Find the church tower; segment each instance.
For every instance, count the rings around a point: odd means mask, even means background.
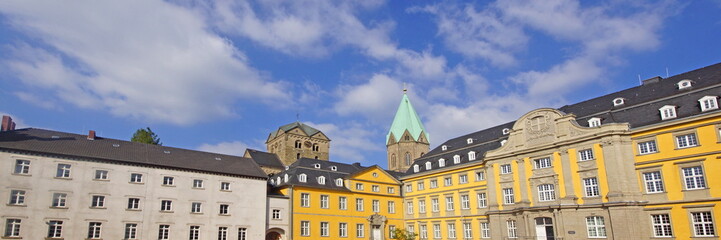
[[[279,157],[283,165],[287,166],[293,163],[300,158],[307,158],[325,160],[329,160],[329,155],[330,139],[319,130],[300,122],[295,122],[281,126],[278,130],[270,133],[266,141],[267,151],[275,154]]]
[[[429,151],[429,140],[428,135],[418,115],[414,109],[406,93],[407,89],[404,89],[404,93],[390,129],[387,135],[386,140],[388,159],[388,169],[395,171],[406,171],[410,166],[413,161]]]

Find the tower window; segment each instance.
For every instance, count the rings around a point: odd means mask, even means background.
[[[405,139],[406,141],[410,141],[410,137],[407,135],[406,134]]]
[[[301,148],[302,145],[300,140],[296,140],[295,143],[295,148],[297,149]]]
[[[313,144],[312,147],[312,151],[317,151],[315,152],[319,151],[319,145],[317,144]]]
[[[405,165],[410,165],[411,163],[411,156],[409,152],[406,152],[405,155]]]
[[[395,168],[396,166],[396,155],[394,154],[391,155],[390,166],[391,168]]]
[[[297,152],[296,159],[300,159],[301,155],[302,154],[298,153]]]

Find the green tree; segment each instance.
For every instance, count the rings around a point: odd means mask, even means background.
[[[144,128],[146,129],[138,129],[133,135],[131,139],[132,142],[146,143],[147,144],[162,145],[158,136],[148,127]]]
[[[404,229],[400,228],[397,228],[393,230],[394,237],[391,239],[402,240],[414,240],[416,237],[418,235],[412,232],[409,232]]]

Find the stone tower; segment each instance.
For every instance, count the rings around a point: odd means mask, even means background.
[[[413,161],[429,151],[429,140],[428,135],[424,128],[419,116],[414,109],[404,89],[404,93],[390,129],[387,135],[386,141],[388,158],[388,169],[395,171],[404,171],[408,169]]]
[[[320,131],[303,123],[295,122],[280,127],[279,129],[269,134],[266,144],[268,152],[276,154],[284,165],[287,166],[293,163],[298,159],[303,158],[307,158],[325,160],[329,160],[329,155],[330,139]]]

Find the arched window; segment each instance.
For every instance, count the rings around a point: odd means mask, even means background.
[[[284,181],[287,182],[288,182],[289,178],[288,174],[285,174],[284,177]]]
[[[474,151],[470,151],[468,154],[469,160],[472,161],[472,160],[476,160],[476,153]]]
[[[298,176],[298,180],[301,182],[306,182],[307,180],[307,175],[305,174],[301,174]]]
[[[270,183],[271,185],[275,185],[275,180],[273,179],[271,179]]]
[[[312,146],[312,151],[317,151],[315,152],[319,151],[319,147],[317,143],[316,145],[315,142]]]
[[[391,168],[395,168],[396,166],[396,155],[394,154],[391,155],[390,166]]]
[[[459,155],[454,155],[453,160],[454,158],[454,164],[456,164],[460,163],[461,159]]]
[[[323,176],[319,176],[317,179],[318,183],[322,185],[325,185],[325,177]]]
[[[405,137],[406,142],[407,141],[411,140],[410,139],[410,138],[407,134]]]
[[[446,162],[445,163],[445,159],[442,158],[438,160],[439,164],[439,167],[444,167]]]
[[[296,159],[300,159],[301,155],[302,154],[298,153],[297,152]]]
[[[315,156],[314,159],[319,159],[319,157],[317,156]]]
[[[276,181],[279,185],[281,183],[281,179],[279,175],[276,179]]]
[[[295,143],[295,148],[301,148],[302,145],[300,140],[296,140]]]
[[[339,178],[337,179],[336,180],[336,185],[340,187],[342,187],[344,182],[343,179]]]
[[[414,172],[419,172],[419,166],[418,165],[415,165],[413,166]]]
[[[431,170],[432,166],[432,162],[428,161],[430,162],[426,162],[425,164],[426,170]]]
[[[405,165],[410,165],[411,161],[411,156],[409,152],[406,152],[405,155]]]

